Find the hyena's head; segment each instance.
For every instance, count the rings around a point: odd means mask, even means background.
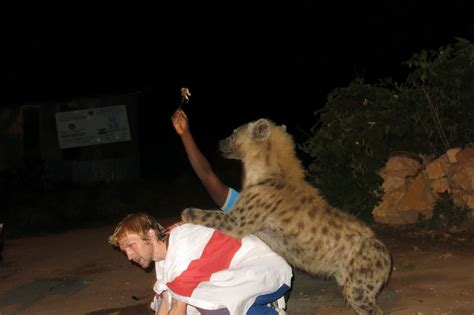
[[[282,143],[288,149],[292,150],[294,146],[290,135],[286,133],[286,126],[279,126],[267,119],[259,119],[259,120],[248,123],[241,126],[234,130],[232,134],[228,137],[219,141],[219,148],[222,154],[225,158],[242,160],[250,158],[255,158],[263,153],[268,154],[278,149],[275,146]]]
[[[273,176],[280,175],[286,178],[298,180],[304,178],[304,171],[299,161],[296,156],[294,143],[291,135],[287,133],[285,126],[278,126],[268,119],[259,119],[259,120],[245,124],[238,128],[227,138],[220,141],[219,144],[220,150],[225,158],[242,160],[244,167],[244,173],[243,188],[247,185],[271,174]]]

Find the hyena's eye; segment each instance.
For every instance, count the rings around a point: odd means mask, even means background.
[[[234,129],[232,133],[229,137],[230,140],[233,140],[236,135],[238,130],[236,129]]]

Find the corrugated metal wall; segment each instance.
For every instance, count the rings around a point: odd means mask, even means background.
[[[91,160],[77,161],[73,160],[69,161],[56,161],[46,166],[48,180],[62,182],[72,182],[76,184],[86,185],[100,183],[110,184],[111,183],[118,183],[136,180],[140,178],[140,164],[138,158],[121,158],[117,159],[97,160]]]
[[[120,158],[122,159],[100,160],[76,161],[70,161],[72,165],[72,179],[74,183],[80,184],[107,183],[105,184],[124,182],[138,179],[140,172],[138,159],[128,158]]]
[[[32,104],[14,105],[0,110],[0,120],[3,124],[0,130],[0,169],[16,169],[21,175],[23,181],[34,183],[63,182],[71,182],[80,184],[109,183],[132,181],[140,178],[140,158],[138,136],[138,122],[137,115],[139,99],[141,95],[140,91],[131,92],[115,95],[107,95],[60,101],[47,101],[40,104]],[[59,147],[56,128],[55,113],[59,111],[63,111],[111,106],[126,105],[131,137],[130,141],[97,145],[63,150]],[[30,139],[25,136],[25,130],[29,132]],[[26,160],[32,162],[27,164]]]

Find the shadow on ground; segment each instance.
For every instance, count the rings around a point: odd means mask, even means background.
[[[20,314],[31,305],[49,295],[61,295],[68,297],[76,293],[87,286],[90,282],[84,279],[76,278],[71,278],[53,278],[36,280],[10,290],[0,295],[0,314],[8,308],[11,311],[7,313],[14,315]]]
[[[318,277],[314,277],[303,272],[294,270],[294,280],[292,289],[288,303],[288,314],[296,314],[300,315],[313,314],[317,311],[318,307],[325,307],[330,306],[350,309],[350,307],[345,301],[335,280],[331,279],[325,279]],[[392,311],[398,300],[398,296],[394,289],[387,285],[380,293],[377,300],[378,305],[383,309],[385,313]]]
[[[305,273],[298,271],[294,271],[295,279],[288,303],[288,314],[291,315],[295,314],[300,315],[314,315],[319,307],[325,307],[329,306],[341,308],[345,308],[350,312],[350,306],[345,302],[335,281],[331,279],[324,279],[317,277],[313,277]],[[94,311],[85,315],[124,315],[145,314],[150,312],[149,303],[136,305],[119,308],[113,308]],[[392,311],[398,300],[397,293],[389,286],[382,290],[377,300],[380,307],[387,313]]]
[[[134,305],[118,308],[113,308],[100,310],[84,314],[87,315],[127,315],[146,314],[151,313],[150,305],[149,303],[145,303],[145,304]]]
[[[351,309],[344,300],[336,283],[333,279],[324,279],[317,277],[313,277],[305,273],[298,271],[294,272],[295,279],[288,303],[288,314],[308,315],[316,312],[319,307],[325,307],[330,306]],[[87,286],[90,282],[84,279],[78,278],[53,278],[37,280],[10,290],[0,296],[0,311],[14,315],[20,314],[27,308],[39,300],[44,298],[49,295],[59,294],[67,297],[76,293]],[[117,308],[112,308],[99,310],[88,313],[85,315],[124,315],[145,314],[150,312],[149,303],[147,303]],[[398,299],[397,293],[389,286],[382,290],[378,298],[378,305],[387,313],[392,310]]]

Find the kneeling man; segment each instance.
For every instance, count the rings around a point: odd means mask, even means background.
[[[250,315],[265,314],[285,314],[284,295],[291,286],[292,270],[285,260],[272,251],[267,245],[254,236],[247,236],[240,240],[226,235],[217,230],[198,225],[188,224],[178,225],[166,229],[157,222],[155,218],[146,213],[130,214],[119,223],[114,232],[109,238],[109,243],[120,248],[127,256],[132,261],[146,269],[154,260],[157,280],[154,287],[156,295],[151,305],[158,315],[167,314],[208,314],[213,315],[246,314]]]

